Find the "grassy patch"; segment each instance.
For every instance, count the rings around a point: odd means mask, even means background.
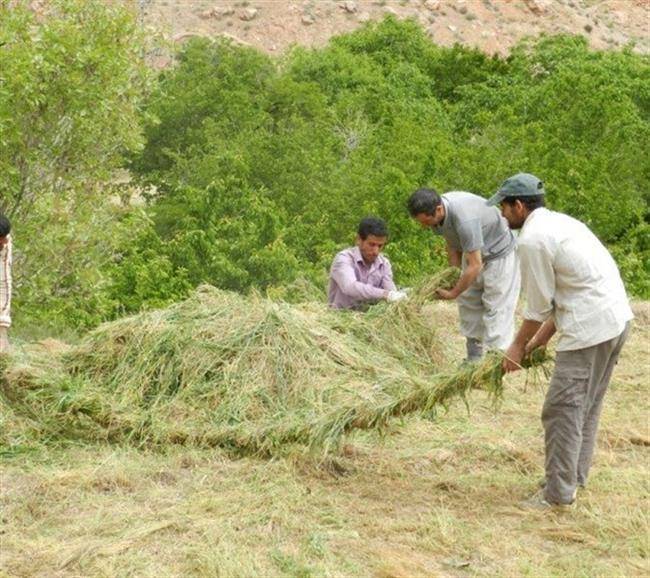
[[[222,450],[172,446],[157,452],[112,445],[42,446],[37,452],[5,459],[2,468],[2,570],[9,575],[106,576],[382,576],[640,576],[648,573],[648,439],[648,330],[638,324],[624,350],[603,410],[599,448],[587,489],[581,492],[576,510],[554,514],[522,512],[516,503],[533,492],[543,471],[543,441],[539,416],[544,390],[524,385],[523,374],[508,378],[502,407],[496,412],[486,395],[478,391],[470,413],[461,405],[455,405],[432,421],[408,416],[385,432],[363,431],[350,436],[339,455],[319,461],[303,456],[265,460],[249,457],[233,460]],[[460,356],[462,342],[451,332],[449,345]],[[445,308],[447,321],[454,322],[454,310]]]

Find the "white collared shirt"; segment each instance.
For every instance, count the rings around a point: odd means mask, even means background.
[[[553,314],[559,337],[557,351],[567,351],[581,349],[601,343],[619,335],[633,316],[621,277],[615,262],[608,251],[586,225],[567,215],[542,208],[534,210],[527,218],[518,239],[522,284],[527,302],[524,318],[542,322]]]

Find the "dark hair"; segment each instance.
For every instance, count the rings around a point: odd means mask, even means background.
[[[421,188],[415,191],[410,197],[407,203],[407,207],[410,214],[414,218],[417,214],[433,215],[436,209],[442,202],[440,197],[434,189]]]
[[[534,211],[535,209],[545,207],[545,195],[537,195],[533,196],[513,196],[505,197],[502,202],[513,206],[516,201],[520,201],[528,210],[530,212]]]
[[[0,215],[0,237],[3,237],[9,234],[11,230],[11,226],[10,222],[8,218],[1,214]]]
[[[360,238],[364,241],[369,235],[373,235],[377,237],[388,237],[388,230],[385,221],[379,218],[369,216],[362,219],[359,224],[357,232]]]

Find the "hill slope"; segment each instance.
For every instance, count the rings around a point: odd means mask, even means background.
[[[402,18],[414,18],[423,25],[437,44],[448,46],[458,43],[476,47],[486,52],[504,54],[521,38],[528,35],[567,33],[586,35],[594,48],[614,48],[633,43],[637,52],[650,53],[650,2],[646,0],[306,0],[302,1],[282,0],[227,0],[216,2],[209,0],[176,1],[158,0],[138,0],[138,6],[144,23],[176,42],[181,42],[193,36],[225,35],[268,52],[281,52],[290,45],[321,46],[333,35],[350,31],[368,21],[380,19],[389,14]],[[167,58],[162,56],[157,64],[165,65]]]

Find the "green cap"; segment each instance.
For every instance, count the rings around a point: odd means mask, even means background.
[[[505,180],[496,193],[486,202],[490,207],[498,204],[508,197],[523,197],[544,195],[545,193],[543,182],[534,175],[527,173],[519,173]]]

